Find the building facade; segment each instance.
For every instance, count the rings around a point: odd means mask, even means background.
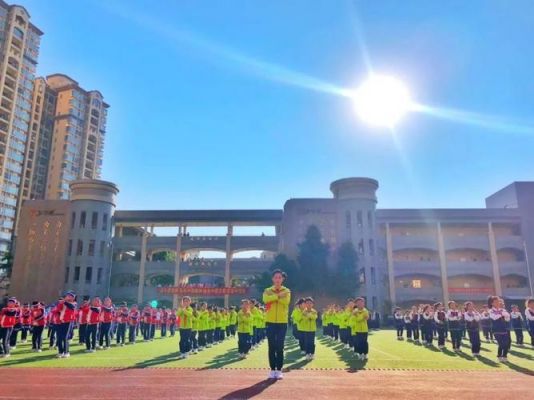
[[[10,248],[12,237],[16,227],[17,209],[23,197],[24,192],[29,192],[30,188],[24,178],[24,168],[25,156],[29,149],[29,126],[31,118],[31,109],[34,81],[39,52],[40,40],[42,32],[30,22],[30,16],[25,8],[0,1],[0,191],[0,254],[4,254]]]
[[[182,210],[114,211],[115,185],[99,181],[83,181],[71,184],[72,199],[62,201],[68,211],[69,234],[61,238],[65,241],[65,257],[56,264],[35,267],[57,269],[64,279],[56,290],[75,289],[82,297],[109,292],[116,301],[142,302],[158,300],[176,304],[179,296],[161,293],[164,286],[207,286],[234,287],[250,282],[250,278],[268,270],[272,262],[272,254],[283,253],[296,259],[299,245],[310,225],[316,226],[330,249],[329,265],[335,265],[337,249],[346,242],[351,242],[358,253],[358,273],[360,286],[356,294],[366,297],[370,308],[389,312],[392,305],[406,306],[423,302],[472,300],[482,302],[490,293],[518,301],[532,295],[533,270],[529,262],[534,253],[534,182],[516,182],[487,198],[484,209],[376,209],[378,181],[367,178],[346,178],[331,183],[332,198],[289,199],[282,210]],[[21,288],[33,272],[24,267],[30,231],[24,231],[18,239],[23,244],[16,251],[13,293]],[[26,201],[23,208],[24,215],[30,215],[36,206],[43,207],[46,202]],[[222,228],[223,233],[195,235],[195,228]],[[223,258],[197,258],[202,251],[223,252]],[[239,257],[251,250],[261,252],[261,256]],[[256,227],[255,233],[239,233],[242,227]],[[226,302],[235,302],[238,298],[226,297]],[[267,227],[271,228],[268,234],[258,232]],[[51,207],[60,203],[51,202]],[[158,233],[163,228],[167,233]]]

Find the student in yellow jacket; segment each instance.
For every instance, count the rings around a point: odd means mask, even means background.
[[[316,323],[318,314],[316,310],[313,308],[314,304],[313,298],[309,297],[304,300],[304,308],[302,312],[300,324],[300,328],[302,332],[304,344],[304,350],[306,354],[306,359],[310,360],[314,359],[315,349],[315,333],[317,328]]]
[[[214,320],[215,324],[214,341],[214,343],[219,343],[223,341],[223,333],[222,328],[223,324],[222,317],[222,309],[217,307],[215,307],[213,315]]]
[[[280,270],[276,270],[272,272],[272,279],[273,285],[265,290],[263,294],[263,301],[266,306],[266,328],[269,350],[269,364],[271,370],[269,374],[269,379],[283,379],[282,369],[284,360],[284,342],[287,329],[288,317],[288,310],[291,298],[291,294],[289,289],[283,286],[283,283],[286,278],[286,273]]]
[[[207,346],[208,348],[212,346],[216,341],[215,334],[216,323],[215,319],[216,307],[212,306],[208,306],[208,323],[207,342]]]
[[[180,350],[180,358],[187,358],[191,349],[191,337],[193,317],[193,310],[191,306],[191,299],[188,295],[182,298],[181,305],[177,312],[177,315],[180,321],[180,330],[179,328],[180,336],[179,348]]]
[[[251,309],[253,332],[251,339],[252,348],[254,349],[258,347],[260,343],[259,332],[260,321],[261,317],[260,315],[260,311],[258,307],[259,305],[257,301],[253,299],[251,302]]]
[[[230,328],[230,334],[235,337],[236,333],[237,325],[237,313],[235,305],[230,308],[229,320]]]
[[[251,347],[251,339],[253,331],[253,326],[252,321],[253,317],[250,310],[251,306],[251,302],[247,299],[243,299],[241,303],[241,309],[236,315],[237,324],[238,342],[238,349],[240,358],[245,358],[249,352]]]
[[[352,348],[352,337],[350,323],[350,319],[355,305],[354,303],[354,299],[349,298],[345,307],[341,313],[339,318],[340,322],[340,337],[341,341],[345,346],[346,350]]]
[[[207,343],[207,333],[209,329],[209,323],[208,321],[209,317],[209,313],[207,309],[208,308],[207,303],[204,302],[200,304],[200,308],[198,312],[198,337],[199,351],[202,351],[206,347]]]
[[[356,306],[352,313],[351,326],[354,343],[354,350],[359,360],[367,360],[368,350],[368,327],[369,311],[365,307],[365,301],[361,296],[355,300]]]

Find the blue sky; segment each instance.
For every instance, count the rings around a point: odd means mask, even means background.
[[[534,2],[518,0],[381,1],[293,0],[163,1],[19,0],[31,14],[33,23],[44,31],[38,69],[39,76],[59,72],[73,76],[85,89],[99,89],[110,104],[103,177],[120,185],[119,209],[280,208],[290,197],[330,197],[329,182],[348,176],[368,176],[380,180],[379,203],[380,208],[425,207],[484,207],[484,197],[515,180],[534,180],[534,78],[534,52]],[[480,113],[499,120],[498,128],[442,120],[423,114],[409,114],[396,129],[396,135],[365,126],[357,118],[348,98],[303,87],[315,81],[351,90],[368,74],[360,43],[365,44],[374,72],[392,74],[407,82],[417,102]],[[521,132],[511,128],[518,125],[525,127]]]

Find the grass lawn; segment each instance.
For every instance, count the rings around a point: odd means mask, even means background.
[[[291,369],[387,369],[410,370],[480,370],[497,371],[514,370],[522,372],[534,372],[534,348],[512,346],[507,365],[496,362],[496,345],[483,343],[480,359],[476,359],[471,356],[467,341],[464,341],[464,353],[457,354],[448,350],[443,352],[435,348],[427,348],[405,341],[397,341],[394,331],[385,330],[372,332],[369,338],[370,350],[368,362],[357,361],[352,352],[345,350],[343,346],[319,335],[316,341],[316,358],[312,361],[306,361],[300,353],[296,341],[288,337],[286,344],[286,361],[285,366]],[[84,353],[84,347],[76,344],[71,347],[71,357],[67,359],[56,359],[54,350],[45,350],[41,353],[31,353],[31,344],[19,344],[8,359],[0,358],[0,368],[11,367],[53,367],[86,368],[94,367],[109,368],[145,368],[149,367],[210,369],[221,368],[237,368],[241,369],[254,368],[267,368],[267,346],[266,341],[245,360],[237,359],[237,339],[228,339],[222,343],[183,360],[177,360],[178,336],[171,338],[156,339],[152,342],[139,342],[133,346],[115,347],[90,354]]]

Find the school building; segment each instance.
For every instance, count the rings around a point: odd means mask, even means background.
[[[494,293],[518,301],[532,295],[533,270],[528,261],[534,257],[534,182],[515,182],[487,198],[484,209],[377,209],[378,181],[368,178],[346,178],[331,183],[332,198],[298,198],[288,200],[282,209],[256,210],[114,210],[118,188],[113,183],[96,180],[82,180],[71,183],[71,200],[26,200],[23,205],[10,293],[26,301],[38,297],[50,302],[65,289],[74,289],[80,296],[110,295],[116,300],[140,303],[153,300],[176,304],[181,291],[195,288],[199,294],[214,295],[232,304],[243,290],[256,297],[255,288],[248,288],[251,277],[269,269],[275,254],[282,252],[294,258],[309,226],[316,225],[330,248],[329,264],[335,265],[337,248],[347,241],[352,242],[359,255],[358,269],[360,285],[358,294],[367,297],[369,308],[381,311],[393,304],[405,305],[440,300],[482,300]]]

